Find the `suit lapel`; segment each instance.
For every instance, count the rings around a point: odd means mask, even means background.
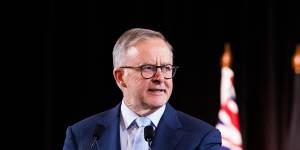
[[[93,150],[103,150],[107,149],[112,150],[120,150],[120,134],[119,130],[120,130],[119,124],[120,118],[120,104],[118,104],[118,105],[106,113],[108,114],[106,116],[100,120],[99,120],[98,124],[104,125],[105,129],[102,136],[102,137],[97,140],[97,145],[93,146]],[[98,145],[98,149],[97,147]]]
[[[166,105],[166,109],[161,119],[155,132],[154,140],[153,141],[152,146],[151,146],[153,150],[158,149],[176,149],[176,146],[182,137],[183,135],[182,129],[181,131],[182,126],[176,115],[176,110],[171,106],[167,103]],[[96,144],[94,145],[92,149],[95,150],[109,149],[110,150],[119,150],[121,149],[120,144],[120,128],[119,124],[120,118],[120,104],[118,104],[118,105],[106,113],[108,114],[104,116],[105,117],[99,119],[98,124],[102,125],[106,128],[105,129],[102,136],[98,139]]]
[[[173,108],[167,103],[166,109],[161,119],[155,132],[155,134],[153,142],[151,147],[155,150],[156,149],[176,149],[176,146],[182,137],[183,133],[180,129],[182,128],[182,126],[176,115],[176,110]]]

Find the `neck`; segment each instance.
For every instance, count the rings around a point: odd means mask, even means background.
[[[156,110],[160,108],[161,107],[153,108],[152,108],[148,106],[135,105],[128,103],[125,101],[124,100],[125,105],[131,110],[137,114],[137,115],[142,117],[147,116],[151,114],[156,111]]]
[[[147,116],[151,114],[157,110],[158,109],[153,110],[153,109],[146,110],[142,109],[140,110],[136,110],[130,108],[130,107],[128,107],[132,110],[138,115],[142,117]]]

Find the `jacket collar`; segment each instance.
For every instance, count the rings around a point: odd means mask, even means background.
[[[165,112],[164,113],[158,125],[158,127],[156,131],[155,130],[155,135],[152,144],[152,149],[176,149],[176,146],[182,137],[183,133],[182,130],[180,130],[182,127],[182,125],[179,120],[177,116],[177,112],[171,105],[167,103]]]
[[[167,103],[165,111],[156,129],[154,138],[151,146],[153,150],[154,149],[175,149],[176,146],[182,137],[183,133],[180,129],[183,127],[182,126],[177,116],[177,112],[171,105]],[[103,118],[99,119],[98,124],[102,125],[106,128],[105,129],[102,136],[98,139],[96,145],[92,147],[94,150],[101,149],[120,150],[120,109],[121,103],[119,103],[119,104],[107,112],[104,112],[108,114]]]
[[[98,139],[96,144],[97,145],[93,146],[93,150],[100,150],[104,149],[115,150],[120,150],[120,130],[120,109],[121,103],[119,103],[119,104],[110,110],[103,113],[106,113],[103,118],[99,119],[98,124],[102,125],[106,128],[105,129],[102,136]]]

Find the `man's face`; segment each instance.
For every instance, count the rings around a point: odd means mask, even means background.
[[[162,73],[160,68],[159,68],[153,78],[148,79],[144,79],[141,75],[141,70],[131,69],[125,69],[124,72],[123,78],[126,85],[123,89],[124,99],[126,104],[133,110],[137,113],[142,113],[139,115],[146,113],[150,113],[154,111],[166,103],[170,97],[172,90],[173,86],[172,79],[165,79]],[[149,39],[139,42],[134,46],[129,49],[125,55],[124,61],[123,65],[137,67],[142,65],[149,64],[159,66],[169,64],[173,64],[171,51],[164,41],[155,37],[154,39]]]

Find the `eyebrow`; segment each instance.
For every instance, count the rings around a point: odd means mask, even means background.
[[[150,65],[157,66],[157,64],[145,63],[144,63],[139,66],[146,65]],[[161,64],[160,65],[160,66],[169,65],[174,65],[170,63],[163,63]]]

